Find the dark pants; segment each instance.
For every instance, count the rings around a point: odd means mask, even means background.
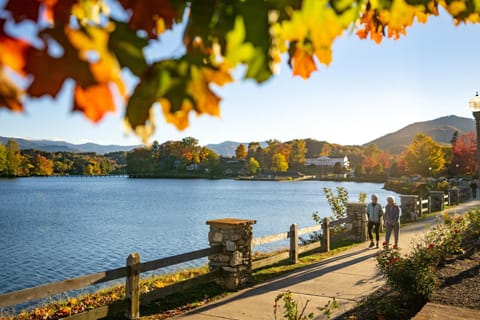
[[[380,223],[378,222],[370,222],[369,220],[368,225],[368,232],[369,238],[372,242],[373,241],[373,237],[372,230],[374,226],[375,237],[376,235],[376,240],[378,243],[379,239],[379,235]]]

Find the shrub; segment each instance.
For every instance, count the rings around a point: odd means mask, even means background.
[[[377,255],[377,266],[383,272],[389,286],[399,292],[405,300],[412,301],[420,299],[425,301],[432,296],[439,282],[436,273],[436,268],[450,255],[463,253],[462,244],[467,227],[476,228],[480,231],[480,218],[476,215],[469,214],[465,216],[456,215],[452,216],[447,212],[443,216],[443,223],[440,223],[431,228],[427,234],[413,242],[411,252],[405,256],[401,256],[399,251],[388,248]]]
[[[438,283],[438,279],[435,273],[436,262],[434,250],[434,246],[429,246],[425,248],[419,248],[412,254],[405,257],[400,255],[400,251],[393,249],[386,249],[380,252],[377,256],[377,266],[383,272],[389,286],[398,291],[404,300],[411,301],[424,301],[431,297]]]

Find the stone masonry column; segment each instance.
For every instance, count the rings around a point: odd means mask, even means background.
[[[414,195],[401,195],[400,198],[400,205],[402,213],[401,217],[401,221],[404,222],[411,221],[415,221],[417,217],[418,208],[417,207],[418,196]]]
[[[257,222],[254,220],[245,220],[241,219],[225,218],[226,219],[210,220],[205,223],[210,226],[209,237],[210,246],[221,246],[221,250],[219,254],[209,256],[209,265],[210,271],[218,270],[220,274],[219,284],[225,289],[233,291],[238,289],[251,281],[252,269],[252,251],[251,246],[253,235],[253,225]]]
[[[460,190],[457,188],[450,188],[452,189],[448,189],[449,201],[449,205],[458,205],[460,202]]]
[[[443,211],[444,209],[444,192],[442,191],[430,191],[429,196],[431,202],[430,204],[431,212],[439,211]]]
[[[366,210],[367,208],[367,203],[352,202],[348,202],[347,205],[347,220],[346,224],[347,228],[350,232],[351,236],[350,238],[356,242],[363,242],[368,240],[367,228],[368,224],[368,219]]]

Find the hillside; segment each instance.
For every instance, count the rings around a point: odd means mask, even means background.
[[[424,133],[430,136],[437,142],[445,145],[449,144],[455,131],[460,134],[475,130],[475,123],[473,119],[460,117],[452,115],[428,121],[413,123],[395,132],[390,133],[369,142],[364,145],[374,143],[381,149],[389,152],[395,154],[402,152],[411,142],[414,136],[418,133]],[[86,152],[94,152],[98,154],[103,154],[118,151],[129,151],[140,146],[103,145],[92,143],[78,144],[74,144],[63,141],[39,140],[32,140],[16,138],[0,137],[0,143],[4,144],[11,139],[16,140],[21,149],[33,149],[54,152],[64,151],[77,153]],[[206,147],[223,156],[230,157],[235,156],[235,150],[241,142],[229,141],[225,141],[217,144],[207,144]],[[308,151],[306,157],[316,157],[321,151],[326,141],[320,141],[313,139],[306,139]],[[267,142],[260,142],[263,149],[266,146]],[[242,143],[247,147],[249,143]]]
[[[473,119],[451,115],[449,116],[443,117],[428,121],[414,123],[403,128],[397,131],[383,136],[367,143],[366,145],[374,143],[380,148],[394,154],[402,152],[411,142],[414,136],[418,133],[423,133],[433,138],[437,142],[445,145],[449,144],[456,130],[460,134],[475,130],[475,123]]]
[[[4,137],[0,137],[0,143],[4,145],[6,144],[8,140],[15,140],[18,144],[20,149],[24,150],[28,149],[32,149],[45,151],[50,152],[67,152],[78,153],[93,152],[99,154],[104,154],[112,152],[121,151],[129,151],[139,146],[104,145],[96,144],[95,143],[75,144],[70,143],[63,141],[39,140],[31,140],[18,138]]]

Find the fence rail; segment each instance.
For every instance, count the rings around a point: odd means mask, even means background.
[[[260,237],[252,240],[252,247],[270,243],[290,238],[289,252],[281,252],[275,255],[260,259],[252,262],[252,269],[254,270],[262,268],[290,258],[291,263],[297,263],[299,254],[321,248],[327,253],[330,249],[330,227],[337,226],[347,222],[347,218],[343,218],[335,221],[329,221],[328,218],[324,218],[323,223],[308,227],[298,229],[296,224],[292,224],[289,231],[283,232],[277,234]],[[299,246],[298,244],[299,240],[299,235],[320,231],[321,229],[323,233],[323,244],[320,241]]]
[[[190,261],[216,254],[221,251],[221,247],[213,247],[195,251],[143,263],[134,263],[135,267],[139,271],[133,274],[129,274],[129,270],[133,267],[127,263],[127,267],[114,269],[56,282],[13,292],[0,294],[0,308],[11,306],[44,298],[57,294],[82,288],[122,278],[126,278],[126,282],[131,282],[131,278],[138,276],[141,273]],[[208,274],[195,281],[186,280],[180,283],[176,286],[184,287],[198,284],[197,282],[207,279],[210,281],[217,274]],[[160,295],[167,295],[173,290],[169,286],[158,290]],[[103,308],[105,311],[97,311],[102,314],[109,308]]]

